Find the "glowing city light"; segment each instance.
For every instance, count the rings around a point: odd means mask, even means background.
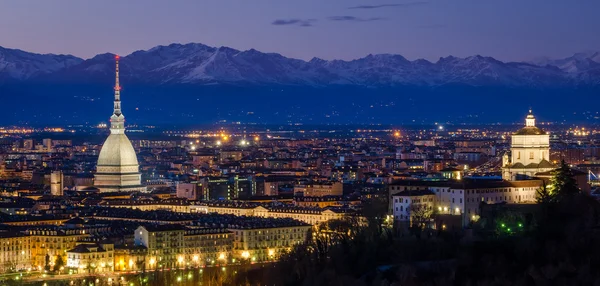
[[[247,251],[243,251],[241,255],[243,258],[248,259],[250,256],[249,252]]]

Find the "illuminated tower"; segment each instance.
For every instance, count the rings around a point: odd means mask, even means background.
[[[124,117],[121,110],[121,106],[119,76],[119,55],[115,56],[116,62],[116,79],[114,91],[114,110],[110,120],[110,134],[104,143],[100,152],[97,165],[94,184],[101,192],[128,191],[146,191],[145,187],[141,185],[141,175],[139,172],[139,165],[135,151],[131,143],[125,134]]]

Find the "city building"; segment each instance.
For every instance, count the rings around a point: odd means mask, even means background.
[[[254,262],[275,261],[283,254],[291,250],[293,246],[303,243],[308,239],[308,234],[313,226],[293,220],[279,219],[270,219],[268,220],[259,220],[255,222],[251,221],[243,224],[231,224],[228,229],[233,232],[235,238],[233,242],[233,256],[238,259]]]
[[[89,231],[87,234],[85,230],[74,230],[60,229],[56,227],[41,227],[28,230],[28,234],[30,238],[32,265],[36,269],[41,270],[47,267],[53,267],[57,260],[67,261],[65,255],[67,251],[75,248],[81,240],[89,236]]]
[[[137,228],[134,235],[134,242],[136,246],[142,246],[147,249],[144,259],[146,269],[182,268],[187,267],[198,267],[217,264],[226,264],[231,258],[231,253],[233,237],[232,233],[226,229],[222,228],[189,228],[179,225],[145,225]],[[117,261],[117,265],[121,264],[121,261],[140,261],[132,258],[120,257]],[[129,262],[130,270],[136,263]]]
[[[0,232],[0,273],[15,272],[23,270],[31,269],[31,238],[22,234],[14,232]]]
[[[465,178],[461,180],[447,180],[437,181],[415,180],[399,180],[389,185],[390,205],[390,214],[394,214],[394,219],[400,221],[407,221],[406,204],[408,196],[417,195],[422,196],[426,193],[430,193],[436,195],[433,204],[434,215],[448,215],[460,217],[462,226],[468,226],[472,221],[476,221],[480,215],[480,203],[491,204],[505,203],[522,204],[536,203],[537,190],[543,185],[543,180],[527,180],[513,181],[482,179],[481,180]],[[400,198],[404,198],[402,203],[395,201]]]
[[[176,186],[176,194],[177,198],[184,198],[188,200],[197,200],[201,198],[201,194],[197,190],[200,189],[197,185],[198,184],[190,183],[178,183]]]
[[[234,234],[226,229],[222,228],[195,228],[186,230],[183,238],[184,240],[184,260],[187,267],[191,266],[195,267],[208,265],[221,264],[225,264],[232,260],[232,250]]]
[[[134,235],[134,244],[137,246],[144,246],[147,250],[148,259],[146,269],[158,269],[182,267],[184,266],[183,259],[184,236],[187,228],[182,225],[147,225],[145,226],[141,226],[136,229]]]
[[[98,273],[113,272],[114,268],[114,245],[107,243],[83,243],[78,245],[74,248],[66,251],[67,260],[65,265],[69,269],[74,270],[78,273]]]
[[[64,187],[64,176],[62,171],[52,171],[50,175],[50,186],[51,194],[54,196],[61,196],[63,195]]]
[[[324,182],[322,183],[314,183],[303,185],[298,185],[294,186],[294,195],[300,195],[310,197],[337,196],[341,196],[343,193],[343,184],[340,182]]]
[[[550,143],[549,134],[536,126],[534,116],[530,110],[526,118],[526,122],[525,127],[512,134],[511,141],[511,147],[510,156],[504,154],[502,174],[504,180],[514,180],[535,177],[536,173],[544,172],[553,170],[556,167],[549,161],[550,157]]]
[[[137,156],[131,143],[125,133],[125,123],[124,116],[121,111],[121,107],[119,77],[119,57],[116,55],[116,81],[115,88],[114,109],[113,114],[110,119],[110,134],[104,143],[100,152],[96,169],[94,186],[102,192],[125,191],[145,191],[146,189],[141,183],[141,177]]]
[[[229,214],[239,216],[257,217],[266,218],[288,218],[303,222],[311,225],[315,225],[332,220],[337,220],[342,219],[346,216],[354,214],[351,209],[340,207],[328,207],[324,208],[314,207],[302,207],[290,205],[279,205],[252,203],[242,203],[231,201],[217,201],[190,205],[190,213],[202,213]]]
[[[115,208],[125,208],[136,209],[144,211],[161,210],[165,210],[178,213],[190,213],[190,203],[186,199],[174,198],[167,199],[117,199],[105,200],[97,204],[102,207]]]
[[[436,199],[435,193],[427,189],[422,190],[410,190],[398,193],[392,196],[392,214],[396,223],[403,223],[408,226],[416,224],[428,224],[433,221],[433,215]]]

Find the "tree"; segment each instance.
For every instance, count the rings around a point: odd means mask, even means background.
[[[386,196],[379,197],[373,198],[364,202],[360,215],[366,219],[368,225],[373,226],[380,229],[388,212],[389,204],[389,198]]]
[[[49,271],[50,271],[51,267],[50,269],[50,258],[49,254],[46,254],[45,259],[45,263],[44,270]]]
[[[550,189],[549,189],[547,184],[544,180],[542,184],[537,190],[537,202],[541,204],[546,204],[554,202],[556,198],[556,193],[555,193]]]
[[[55,262],[53,269],[53,271],[57,272],[65,265],[64,258],[60,255],[56,255]]]
[[[431,222],[433,215],[433,209],[427,205],[415,204],[411,204],[410,206],[411,226],[420,229],[426,228]]]
[[[574,175],[571,168],[567,164],[563,159],[560,165],[557,169],[552,172],[553,174],[551,181],[552,188],[551,193],[560,196],[570,195],[579,193],[580,191],[574,178]]]

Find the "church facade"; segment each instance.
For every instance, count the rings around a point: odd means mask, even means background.
[[[146,191],[146,187],[141,184],[141,175],[139,171],[139,166],[136,153],[129,139],[125,134],[124,116],[121,111],[120,89],[119,78],[119,56],[116,56],[116,75],[114,107],[113,114],[110,119],[110,134],[102,146],[99,156],[95,174],[94,187],[98,188],[101,192],[121,192]]]
[[[512,134],[510,155],[505,154],[503,158],[503,164],[502,173],[503,179],[512,181],[521,179],[525,179],[533,177],[538,173],[550,171],[556,167],[549,161],[550,151],[550,145],[549,134],[536,126],[534,114],[530,111],[526,118],[525,127]]]

